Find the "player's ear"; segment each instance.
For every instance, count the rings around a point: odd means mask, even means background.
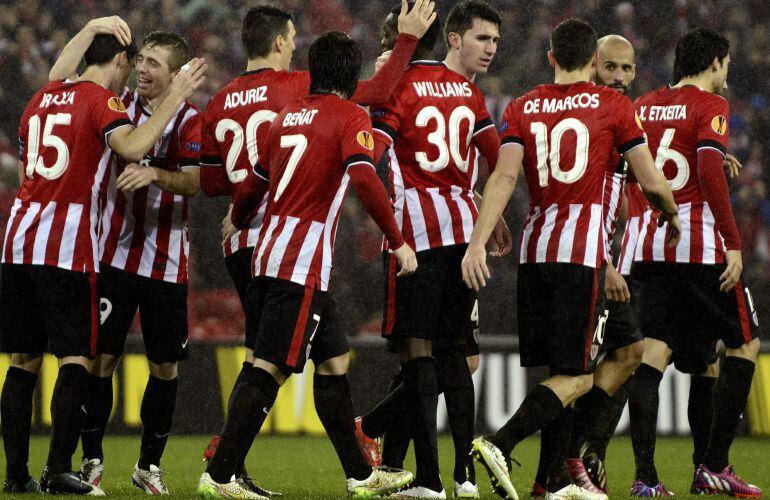
[[[547,57],[549,64],[552,68],[555,68],[556,67],[556,63],[555,59],[551,50],[550,49],[547,53]]]
[[[281,53],[283,52],[283,49],[286,43],[286,39],[281,35],[280,34],[276,36],[274,43],[274,48],[276,52]]]
[[[462,42],[461,38],[459,34],[455,32],[450,32],[447,37],[448,42],[451,49],[458,49],[462,46]]]
[[[711,68],[712,72],[717,72],[722,67],[720,66],[724,63],[720,63],[719,58],[715,57],[712,62],[711,64]]]

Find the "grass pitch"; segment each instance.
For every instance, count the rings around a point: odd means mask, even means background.
[[[330,442],[326,438],[265,436],[257,439],[246,464],[258,483],[269,489],[283,492],[283,499],[289,500],[310,498],[327,499],[345,497],[345,485],[342,470]],[[162,464],[172,496],[194,498],[197,482],[204,469],[201,456],[210,436],[170,437]],[[117,498],[143,496],[142,492],[131,485],[130,476],[138,455],[139,437],[108,437],[105,442],[106,469],[102,485],[109,496]],[[693,471],[691,463],[691,440],[684,438],[658,438],[656,461],[662,481],[680,497],[687,496]],[[736,440],[730,457],[740,475],[770,493],[770,439],[743,438]],[[626,498],[633,478],[634,464],[629,437],[618,437],[612,442],[608,451],[608,472],[611,498]],[[522,463],[521,469],[514,465],[513,475],[514,484],[522,500],[528,497],[537,466],[539,438],[531,438],[516,448],[514,457]],[[453,450],[450,437],[442,437],[439,443],[440,459],[445,487],[449,497],[452,487]],[[39,475],[47,455],[48,437],[37,436],[32,439],[30,471]],[[498,498],[490,492],[488,479],[482,467],[476,467],[482,498]],[[414,471],[414,460],[410,449],[406,467]]]

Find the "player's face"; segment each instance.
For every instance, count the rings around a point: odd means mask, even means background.
[[[382,37],[381,42],[382,50],[385,51],[392,50],[394,47],[398,36],[397,17],[393,14],[389,14],[382,27]]]
[[[471,28],[465,32],[459,42],[460,60],[463,67],[468,74],[486,73],[497,50],[500,37],[499,34],[499,26],[490,22],[476,18],[474,20]]]
[[[635,77],[634,53],[632,48],[624,44],[608,43],[598,51],[595,82],[604,85],[620,92],[623,94],[628,94],[630,85]]]
[[[287,32],[286,36],[280,36],[279,38],[281,45],[281,57],[282,69],[286,70],[290,69],[292,59],[295,48],[295,41],[296,31],[291,19],[287,23]]]
[[[720,93],[724,92],[727,87],[727,81],[728,69],[730,62],[730,55],[728,54],[722,62],[721,64],[717,62],[717,70],[714,74],[713,79],[713,88],[715,93]]]
[[[163,93],[170,84],[175,74],[170,71],[169,63],[170,57],[170,50],[162,46],[154,45],[152,46],[146,46],[141,49],[136,59],[137,83],[137,89],[140,96],[146,99],[153,99]]]

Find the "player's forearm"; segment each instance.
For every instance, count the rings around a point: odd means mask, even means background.
[[[231,195],[233,190],[232,185],[229,181],[227,174],[223,168],[211,166],[212,167],[201,167],[200,172],[200,186],[205,195],[209,197],[223,196],[227,196]]]
[[[25,176],[25,170],[24,165],[22,161],[18,161],[18,169],[19,187],[23,184]]]
[[[192,168],[182,171],[174,172],[152,167],[156,171],[157,179],[153,182],[164,191],[179,195],[188,196],[192,196],[196,194],[200,185],[200,178],[199,167]]]
[[[469,246],[485,246],[491,235],[495,226],[502,215],[515,189],[517,180],[515,176],[506,175],[502,172],[497,170],[490,175],[483,193],[483,199],[480,209],[478,218],[475,225]]]
[[[386,104],[394,90],[398,85],[404,73],[417,46],[419,39],[412,35],[401,33],[398,38],[390,58],[370,80],[359,81],[356,91],[351,99],[356,103],[367,106],[374,106]]]
[[[389,248],[394,249],[399,248],[404,243],[404,239],[399,229],[390,204],[386,190],[378,177],[372,165],[368,164],[359,164],[349,167],[348,172],[350,180],[359,200],[367,212],[384,233],[388,241]]]
[[[179,107],[185,99],[181,96],[173,93],[168,95],[143,124],[123,134],[120,129],[111,134],[110,145],[114,151],[126,160],[132,162],[139,162],[152,147],[163,132],[168,124],[175,115]]]
[[[250,173],[245,180],[236,186],[233,192],[233,206],[231,214],[231,219],[234,225],[239,229],[245,229],[249,227],[250,223],[259,207],[263,198],[269,187],[268,181]]]
[[[714,216],[717,228],[724,239],[727,250],[741,250],[741,240],[730,204],[729,191],[726,178],[723,171],[723,157],[719,152],[708,149],[698,150],[698,169],[700,186]]]
[[[89,21],[82,30],[75,35],[63,49],[49,73],[49,81],[60,80],[77,76],[77,70],[81,60],[91,44],[97,32]]]
[[[473,144],[487,161],[490,173],[493,172],[496,166],[498,159],[500,147],[500,138],[494,126],[492,126],[479,132],[473,136]]]

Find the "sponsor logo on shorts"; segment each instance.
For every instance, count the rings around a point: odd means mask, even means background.
[[[609,315],[609,311],[605,309],[604,313],[599,317],[595,331],[593,337],[592,345],[589,353],[591,361],[595,360],[599,353],[604,341],[606,323]]]

